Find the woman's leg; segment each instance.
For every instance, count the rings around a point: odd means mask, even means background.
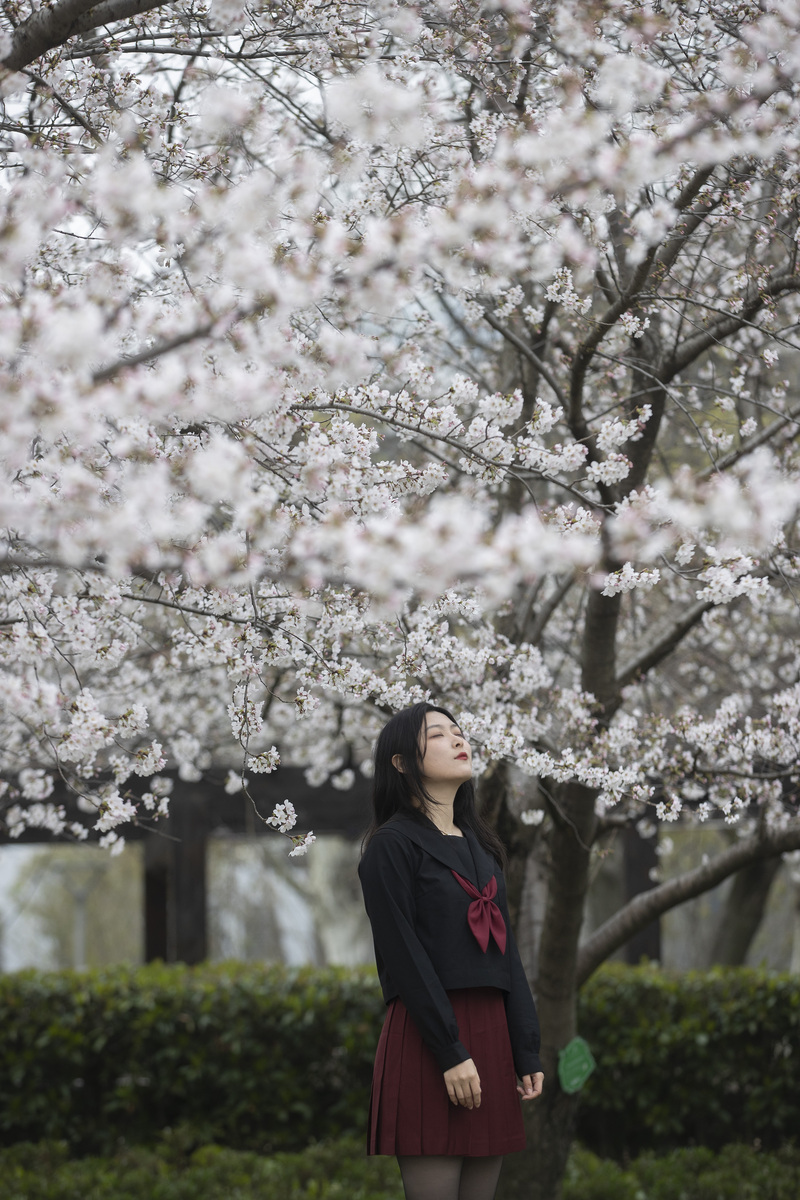
[[[459,1188],[463,1159],[456,1156],[404,1156],[397,1155],[405,1193],[406,1200],[460,1200]]]
[[[455,1156],[398,1156],[406,1200],[494,1200],[495,1193],[502,1165],[502,1156],[459,1157]]]
[[[464,1157],[458,1194],[458,1200],[493,1200],[495,1193],[503,1161],[502,1155],[501,1156]]]

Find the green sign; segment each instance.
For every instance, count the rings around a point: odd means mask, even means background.
[[[559,1080],[562,1089],[565,1093],[572,1094],[580,1090],[596,1067],[596,1063],[593,1057],[588,1044],[583,1038],[576,1036],[559,1052],[558,1072]]]

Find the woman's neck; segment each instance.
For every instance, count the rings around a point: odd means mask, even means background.
[[[444,836],[453,835],[461,832],[454,820],[453,801],[447,803],[436,799],[433,805],[429,802],[424,806],[424,810],[429,819]]]

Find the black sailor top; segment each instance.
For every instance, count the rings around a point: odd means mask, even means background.
[[[504,879],[498,864],[468,829],[463,838],[449,837],[409,816],[398,814],[374,832],[358,868],[366,909],[372,928],[378,973],[385,1003],[399,996],[443,1072],[471,1056],[460,1040],[458,1027],[447,991],[490,986],[502,990],[515,1069],[520,1077],[542,1070],[539,1058],[540,1033],[536,1009],[511,930]]]

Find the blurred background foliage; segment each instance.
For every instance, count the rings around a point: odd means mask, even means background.
[[[372,943],[355,870],[360,850],[359,843],[340,835],[320,834],[312,855],[300,860],[288,860],[282,840],[233,836],[209,838],[207,854],[209,961],[239,960],[296,965],[369,965],[373,960]],[[30,966],[42,969],[141,963],[144,957],[142,861],[142,843],[130,842],[116,859],[85,846],[0,845],[0,970],[15,970]],[[660,921],[661,963],[669,970],[704,970],[721,961],[717,954],[721,929],[741,916],[731,879],[713,890],[666,914]],[[759,894],[754,934],[746,946],[743,963],[777,970],[800,969],[796,932],[799,890],[792,864],[778,862]],[[690,830],[653,828],[656,852],[654,878],[669,879],[713,856],[736,835],[721,823]],[[584,934],[588,935],[625,902],[624,857],[620,838],[596,852]],[[80,957],[82,921],[84,958]],[[625,959],[622,949],[614,958]]]

